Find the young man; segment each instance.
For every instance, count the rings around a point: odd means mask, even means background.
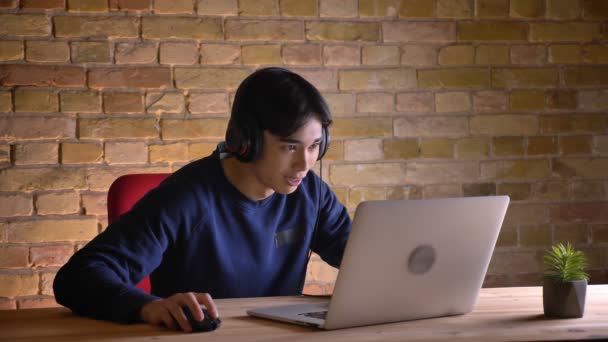
[[[144,196],[131,210],[109,225],[107,229],[74,255],[58,272],[54,282],[54,291],[57,302],[80,314],[95,318],[128,323],[142,321],[175,329],[192,330],[180,306],[186,305],[198,321],[204,317],[199,305],[204,305],[214,319],[220,312],[211,298],[269,296],[300,294],[310,247],[335,268],[339,266],[351,225],[347,211],[327,185],[311,169],[326,151],[329,139],[327,128],[331,123],[330,111],[317,89],[297,74],[281,68],[269,68],[256,71],[243,81],[236,93],[225,141],[212,155],[186,165],[166,179],[161,185]],[[150,273],[152,293],[148,294],[136,288],[135,284]]]

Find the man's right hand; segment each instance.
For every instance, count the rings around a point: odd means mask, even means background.
[[[219,317],[219,313],[216,306],[211,297],[208,293],[203,293],[189,292],[187,293],[177,293],[165,299],[156,300],[146,304],[140,309],[140,315],[143,321],[155,325],[164,325],[168,328],[174,330],[182,329],[185,332],[191,332],[192,328],[189,323],[181,307],[185,305],[190,308],[194,318],[199,321],[204,319],[204,315],[201,308],[201,303],[206,308],[210,316],[215,319]]]

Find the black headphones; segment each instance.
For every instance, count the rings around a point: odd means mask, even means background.
[[[263,132],[253,120],[249,120],[248,124],[244,125],[231,119],[228,125],[225,140],[227,149],[241,162],[252,162],[256,160],[261,152],[263,144]],[[321,160],[327,151],[330,140],[329,133],[327,127],[323,125],[322,130],[322,135],[319,147],[319,154],[317,160]]]

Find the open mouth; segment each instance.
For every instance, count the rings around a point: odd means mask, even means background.
[[[297,186],[301,183],[302,179],[303,178],[291,177],[285,177],[285,178],[287,182],[290,186]]]

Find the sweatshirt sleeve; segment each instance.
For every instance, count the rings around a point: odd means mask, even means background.
[[[127,323],[140,321],[139,310],[143,305],[159,298],[134,287],[135,284],[151,273],[161,262],[164,251],[175,241],[177,232],[182,228],[192,223],[172,205],[165,205],[177,196],[167,197],[167,190],[158,188],[151,191],[135,205],[133,209],[120,217],[111,224],[105,230],[72,256],[68,262],[60,269],[55,278],[53,288],[57,302],[69,308],[75,313],[98,319]]]

